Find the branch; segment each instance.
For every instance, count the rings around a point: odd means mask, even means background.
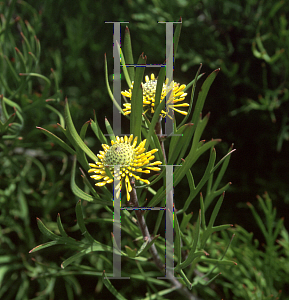
[[[171,271],[167,270],[166,274],[167,278],[173,285],[179,293],[180,293],[188,299],[191,300],[200,300],[200,299],[192,295],[185,286],[184,286],[175,278],[173,273]],[[151,240],[150,234],[141,210],[135,210],[135,212],[138,222],[139,227],[141,230],[143,237],[144,240],[150,242]],[[165,266],[160,258],[156,248],[154,244],[152,244],[149,250],[158,269],[164,274],[165,272]],[[138,208],[139,206],[138,200],[135,187],[135,181],[133,177],[132,178],[131,176],[130,181],[132,187],[132,191],[130,193],[130,199],[129,204],[133,207]]]

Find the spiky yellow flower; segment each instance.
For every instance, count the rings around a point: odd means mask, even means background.
[[[98,155],[97,154],[99,161],[94,163],[89,164],[91,168],[87,172],[98,174],[90,176],[90,177],[96,180],[102,180],[94,185],[99,186],[103,186],[108,183],[112,183],[114,175],[120,182],[116,188],[117,190],[117,197],[118,197],[122,187],[122,181],[125,182],[127,196],[127,200],[130,201],[130,193],[132,189],[130,182],[130,177],[134,177],[136,179],[148,184],[150,183],[149,181],[140,177],[137,173],[150,173],[150,171],[158,171],[161,169],[155,166],[160,165],[160,161],[151,162],[155,157],[153,154],[158,151],[158,149],[154,149],[147,152],[144,146],[147,140],[143,140],[136,148],[137,141],[137,137],[133,139],[133,135],[130,135],[129,139],[127,136],[121,137],[116,136],[116,141],[111,141],[111,146],[104,144],[102,144],[104,151],[100,151]],[[119,166],[119,173],[114,172],[114,166]],[[132,139],[133,143],[131,145]]]
[[[182,92],[185,89],[186,85],[178,85],[180,84],[173,81],[169,87],[168,82],[168,77],[166,81],[163,85],[160,102],[169,94],[169,99],[167,99],[166,108],[167,111],[161,110],[161,116],[163,117],[167,115],[169,109],[172,109],[179,113],[184,115],[188,115],[186,111],[179,110],[177,107],[187,107],[190,105],[187,103],[178,103],[184,100],[187,93]],[[145,76],[145,83],[142,83],[143,93],[143,105],[145,112],[149,111],[152,115],[154,113],[155,97],[157,82],[153,73],[151,75],[151,80],[149,80],[149,76]],[[133,87],[133,82],[132,85],[128,92],[127,90],[121,92],[121,94],[131,100],[132,93]],[[123,112],[124,111],[126,115],[131,113],[131,103],[124,103],[124,107]]]

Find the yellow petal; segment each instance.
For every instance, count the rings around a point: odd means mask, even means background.
[[[138,137],[135,137],[132,145],[133,148],[136,146]]]
[[[100,183],[96,183],[95,186],[99,186],[100,187],[105,185],[107,183],[105,182],[98,182]]]
[[[157,167],[145,167],[148,169],[154,171],[160,171],[161,169]]]
[[[150,162],[150,166],[156,165],[160,165],[163,163],[160,161],[156,161],[151,163]]]
[[[128,141],[130,145],[133,138],[133,135],[131,134],[128,140]]]
[[[183,111],[173,108],[174,110],[184,115],[187,115],[188,113],[184,111]]]

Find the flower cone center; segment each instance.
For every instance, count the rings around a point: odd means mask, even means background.
[[[133,162],[134,154],[133,147],[128,144],[122,143],[118,143],[120,144],[115,144],[111,146],[105,154],[104,161],[105,159],[105,165],[112,165],[110,166],[117,165],[129,165]]]

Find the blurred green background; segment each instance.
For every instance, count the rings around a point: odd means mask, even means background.
[[[193,79],[201,62],[207,75],[217,68],[222,68],[211,88],[202,114],[212,113],[203,139],[221,138],[223,142],[217,149],[219,160],[233,142],[237,150],[232,156],[224,181],[232,181],[232,186],[228,191],[217,222],[239,224],[262,242],[263,237],[247,206],[246,202],[257,203],[256,195],[268,192],[277,210],[277,218],[285,217],[285,225],[288,229],[289,201],[288,167],[289,163],[289,108],[288,104],[289,42],[289,28],[288,21],[289,5],[286,1],[224,0],[211,1],[207,0],[149,1],[140,0],[130,1],[101,1],[85,0],[79,1],[49,0],[43,1],[5,1],[1,3],[0,10],[2,18],[1,51],[13,65],[16,55],[13,44],[6,43],[3,18],[8,18],[16,46],[22,50],[21,33],[26,19],[33,28],[41,45],[41,57],[35,71],[52,80],[51,67],[58,79],[59,101],[51,105],[63,114],[64,98],[68,98],[73,119],[77,130],[96,113],[100,127],[105,131],[104,115],[112,122],[112,104],[105,85],[104,68],[104,53],[108,58],[109,73],[113,74],[112,38],[114,25],[104,23],[108,21],[129,21],[135,62],[143,51],[148,58],[147,63],[163,63],[165,59],[165,26],[156,22],[161,21],[178,21],[181,15],[183,23],[178,52],[175,59],[174,78],[177,82],[187,84]],[[2,237],[3,248],[12,248],[17,263],[32,259],[27,252],[42,241],[34,218],[44,218],[49,225],[59,212],[69,227],[74,225],[72,215],[77,199],[69,189],[71,158],[60,153],[60,147],[51,144],[45,135],[36,130],[36,125],[52,131],[59,119],[53,111],[40,107],[31,108],[23,93],[22,100],[26,121],[18,135],[24,138],[12,146],[13,159],[6,159],[1,172],[0,186],[2,190],[1,200],[25,197],[27,208],[22,208],[28,214],[8,236],[11,241],[18,240],[13,247]],[[30,89],[31,95],[26,94],[27,98],[38,98],[48,99],[57,93],[56,87],[45,91],[42,79],[35,78]],[[22,151],[43,151],[35,155],[47,169],[46,180],[40,180],[41,169],[30,168],[25,158],[21,161]],[[2,225],[23,216],[15,213],[19,208],[17,203],[13,214],[1,207]],[[179,199],[186,199],[186,182],[175,190],[176,207],[180,207]],[[93,133],[88,131],[86,141],[94,152],[98,152],[100,143],[93,138]],[[54,251],[45,253],[47,261],[53,260],[58,267],[62,258]],[[46,286],[45,278],[43,283],[32,283],[29,298]],[[207,163],[206,156],[195,171],[196,178],[201,175]],[[81,279],[83,285],[87,285],[87,294],[92,293],[87,282]],[[1,94],[5,93],[4,83],[0,82]],[[68,165],[68,169],[62,168],[63,157]],[[23,231],[22,225],[29,226],[29,232]],[[199,205],[197,201],[192,210],[199,210]],[[18,176],[23,188],[17,188]],[[122,82],[122,90],[127,89],[126,82]],[[26,174],[23,170],[23,165],[29,169]],[[24,247],[19,239],[28,242]],[[25,256],[19,260],[18,252]],[[8,187],[14,177],[15,183]],[[151,70],[147,69],[145,74],[150,74]],[[126,28],[122,25],[122,35]]]

